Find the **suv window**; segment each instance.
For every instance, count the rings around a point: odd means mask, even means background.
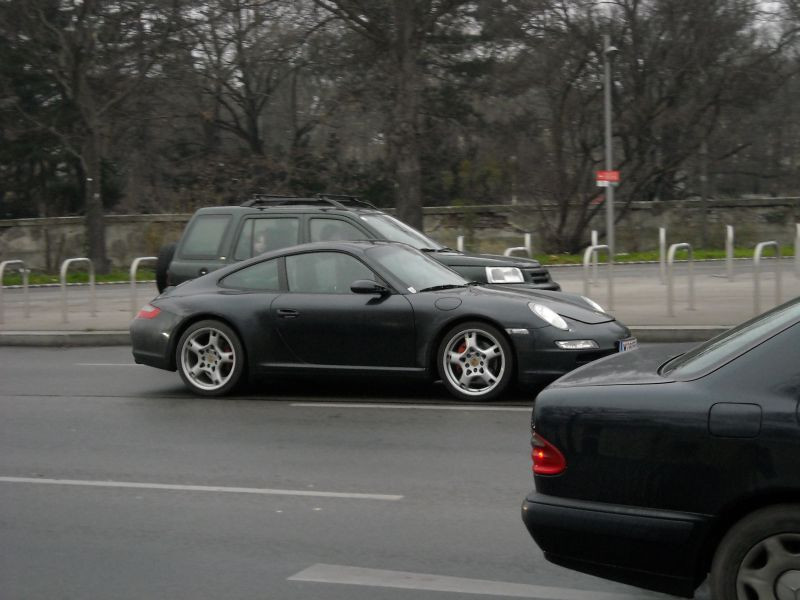
[[[245,290],[275,291],[280,290],[280,286],[278,264],[278,259],[274,259],[254,264],[242,269],[231,274],[220,281],[221,285],[230,288]]]
[[[220,247],[231,219],[230,215],[209,214],[197,216],[192,222],[181,248],[181,256],[189,258],[206,258],[220,256]]]
[[[353,225],[341,219],[319,218],[312,218],[310,221],[310,241],[314,242],[319,241],[356,240],[367,239],[367,235]]]
[[[349,255],[336,252],[313,252],[285,257],[289,290],[293,292],[310,293],[351,293],[350,286],[355,280],[374,280],[375,276],[372,271],[357,259]]]
[[[263,218],[249,218],[245,220],[234,255],[234,260],[243,260],[262,253],[298,244],[299,220],[296,218]]]

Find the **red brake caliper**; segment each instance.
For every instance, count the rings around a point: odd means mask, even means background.
[[[466,341],[464,340],[463,339],[457,349],[458,354],[463,354],[465,351],[467,347]],[[462,365],[456,365],[457,371],[456,375],[459,376],[462,374],[463,370],[461,366]]]

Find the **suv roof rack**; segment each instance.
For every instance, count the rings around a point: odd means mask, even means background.
[[[247,207],[262,208],[270,206],[295,205],[307,205],[312,206],[325,205],[337,208],[344,209],[348,207],[360,207],[378,210],[373,204],[359,199],[355,196],[347,195],[318,194],[312,197],[300,197],[280,195],[258,194],[241,204],[242,207]]]

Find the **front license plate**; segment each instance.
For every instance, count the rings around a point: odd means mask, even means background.
[[[619,340],[617,343],[619,352],[623,352],[632,350],[638,348],[638,342],[636,338],[627,338],[629,339]]]

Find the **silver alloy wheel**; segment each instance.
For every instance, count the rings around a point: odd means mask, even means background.
[[[460,331],[447,342],[446,349],[442,355],[443,374],[451,385],[466,395],[478,397],[489,393],[499,385],[502,380],[506,367],[506,358],[502,347],[494,336],[481,329],[469,329]]]
[[[780,600],[800,600],[800,534],[790,533],[783,533],[770,536],[754,545],[747,553],[741,563],[736,581],[738,599],[755,600],[775,599]]]
[[[237,358],[234,346],[225,333],[213,327],[203,327],[194,331],[186,338],[181,349],[181,363],[182,371],[191,384],[202,390],[213,391],[220,389],[228,383],[235,371]]]

